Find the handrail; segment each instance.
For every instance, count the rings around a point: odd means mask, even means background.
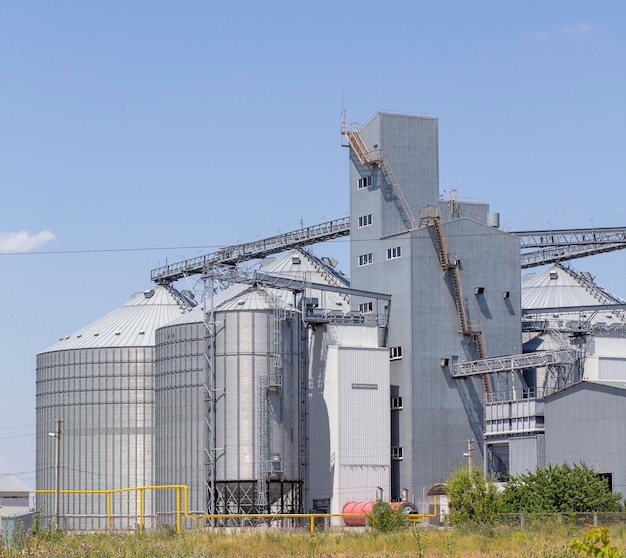
[[[275,514],[267,513],[247,514],[243,513],[223,514],[189,514],[188,509],[188,489],[187,485],[172,484],[174,485],[153,485],[114,489],[61,489],[58,493],[67,494],[107,494],[107,529],[111,530],[112,511],[110,498],[112,493],[118,493],[139,491],[139,531],[143,533],[144,527],[143,491],[147,490],[166,489],[175,489],[177,528],[177,533],[181,534],[181,514],[186,519],[222,519],[245,518],[267,519],[310,518],[310,530],[313,534],[315,527],[314,522],[315,518],[336,517],[365,517],[369,514],[321,513],[297,513]],[[438,513],[437,508],[437,498],[434,494],[433,499],[434,509],[432,514],[421,513],[407,514],[409,521],[416,521],[420,518],[436,517]],[[55,493],[54,489],[37,489],[34,493]],[[181,490],[183,494],[183,505],[181,508]]]

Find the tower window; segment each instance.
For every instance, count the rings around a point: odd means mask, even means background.
[[[358,220],[358,226],[359,228],[364,227],[371,225],[372,225],[372,214],[367,214],[369,215],[360,216]]]
[[[402,253],[401,252],[401,248],[399,245],[398,247],[390,248],[387,249],[387,260],[394,259],[401,257]]]
[[[391,410],[400,410],[403,408],[403,404],[402,397],[400,396],[395,396],[391,398]]]
[[[390,360],[394,360],[401,359],[402,357],[402,348],[401,346],[397,346],[395,347],[391,347],[389,348],[390,352]]]
[[[358,189],[364,189],[370,186],[371,186],[372,182],[371,176],[367,176],[358,179]]]
[[[403,458],[403,450],[402,446],[392,446],[391,449],[391,459],[394,460],[402,460]]]
[[[369,301],[364,303],[359,304],[359,311],[362,313],[372,313],[373,311],[373,302]]]
[[[373,260],[373,258],[372,253],[369,253],[365,254],[359,255],[358,260],[358,266],[363,266],[367,265],[372,264]]]

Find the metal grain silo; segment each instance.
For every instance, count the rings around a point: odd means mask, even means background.
[[[295,311],[267,290],[256,288],[220,306],[215,315],[217,330],[214,361],[216,397],[215,416],[215,497],[218,511],[233,512],[297,511],[301,504],[301,486],[302,474],[300,465],[302,402],[301,394],[302,370],[300,355],[302,340],[301,320]]]
[[[54,490],[54,440],[47,435],[54,427],[56,419],[63,419],[60,449],[60,485],[62,489],[102,490],[145,486],[153,484],[153,373],[155,332],[157,328],[179,316],[186,310],[165,287],[158,287],[136,294],[121,307],[73,334],[65,337],[37,356],[36,414],[37,418],[37,489]],[[62,524],[70,529],[91,530],[108,528],[106,495],[86,494],[61,494],[59,505]],[[111,496],[110,508],[114,518],[111,526],[117,528],[133,528],[138,520],[138,493],[124,492]],[[48,518],[52,514],[53,494],[39,494],[37,505]],[[154,512],[152,493],[147,490],[143,498],[147,526],[151,525]]]
[[[154,448],[155,481],[157,485],[185,484],[188,488],[188,511],[193,514],[204,514],[207,509],[204,459],[205,451],[205,405],[206,319],[203,306],[199,305],[156,331],[154,388],[155,398],[155,425]],[[156,491],[155,498],[155,509],[159,524],[176,524],[176,510],[175,491]],[[218,306],[222,302],[245,291],[249,288],[240,284],[214,296],[214,304]],[[195,521],[183,520],[188,526],[195,525]]]
[[[303,405],[302,363],[305,359],[302,335],[301,316],[295,308],[297,302],[292,292],[269,289],[258,289],[237,283],[205,301],[206,307],[214,310],[213,318],[199,306],[158,330],[156,335],[155,392],[155,479],[158,484],[186,484],[189,488],[189,510],[193,512],[242,512],[258,510],[293,511],[301,508],[303,475],[301,469]],[[274,260],[263,262],[263,272],[319,283],[346,285],[344,277],[326,263],[305,252],[293,251]],[[316,300],[319,307],[334,312],[348,312],[350,308],[346,295],[308,289],[306,296]],[[175,519],[175,502],[172,494],[156,493],[156,510],[160,523],[173,523]],[[207,327],[212,318],[215,325],[215,344],[209,342]],[[211,412],[207,401],[212,396],[215,404]],[[210,472],[212,466],[214,472],[212,483]]]

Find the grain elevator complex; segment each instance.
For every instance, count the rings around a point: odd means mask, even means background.
[[[153,285],[110,314],[60,340],[37,356],[37,488],[87,491],[186,484],[189,528],[204,514],[339,513],[379,498],[404,502],[405,511],[432,511],[430,489],[445,479],[466,453],[488,473],[501,478],[553,463],[584,461],[610,480],[614,491],[626,492],[626,441],[623,428],[626,388],[626,303],[568,264],[570,259],[626,248],[626,228],[509,232],[499,228],[499,217],[485,202],[463,201],[454,190],[445,200],[439,189],[438,122],[436,118],[380,112],[362,127],[343,123],[342,134],[349,158],[350,217],[223,249],[207,255],[152,270]],[[57,514],[67,528],[86,530],[135,527],[140,507],[146,527],[175,524],[177,504],[171,489],[150,489],[101,495],[60,493],[55,504],[52,493],[39,493],[38,506],[48,518]],[[316,257],[309,245],[350,236],[350,274],[344,276],[333,259]],[[62,420],[62,450],[57,464],[48,433]],[[176,288],[177,280],[198,277],[195,293]],[[544,266],[539,273],[522,275],[523,269]]]

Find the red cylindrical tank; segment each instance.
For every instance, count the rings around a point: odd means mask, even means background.
[[[370,514],[376,502],[351,502],[344,505],[343,512],[345,514]],[[363,516],[355,516],[353,517],[344,517],[343,519],[346,526],[366,526],[366,518]]]

